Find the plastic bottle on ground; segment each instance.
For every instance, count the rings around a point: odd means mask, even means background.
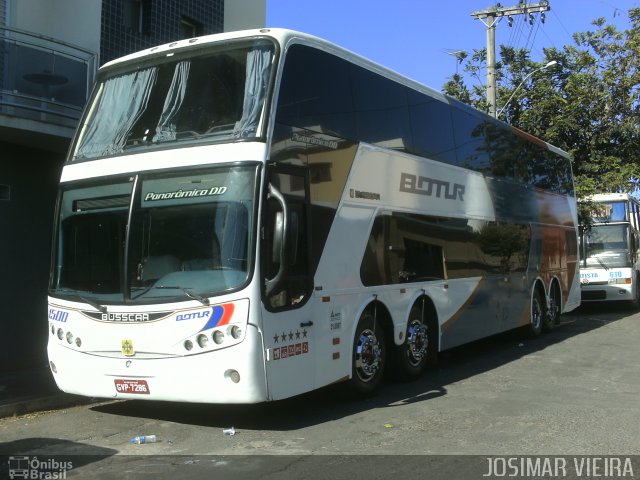
[[[130,441],[130,443],[135,444],[156,443],[157,439],[156,435],[146,435],[144,436],[139,436],[133,437]]]

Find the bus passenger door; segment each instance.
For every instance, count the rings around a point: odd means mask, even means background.
[[[262,273],[263,287],[262,294],[263,326],[267,363],[266,368],[270,399],[279,399],[314,389],[315,354],[314,331],[311,307],[312,280],[310,271],[309,204],[309,183],[308,168],[288,165],[278,165],[269,168],[264,213],[262,220]]]

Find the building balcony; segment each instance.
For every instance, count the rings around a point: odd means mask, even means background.
[[[0,140],[32,144],[35,137],[58,144],[56,149],[65,150],[78,122],[94,81],[97,67],[97,53],[51,38],[7,27],[0,29]]]

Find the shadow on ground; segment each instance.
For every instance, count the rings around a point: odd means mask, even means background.
[[[437,367],[432,368],[417,380],[407,383],[387,382],[374,397],[354,400],[349,395],[343,385],[335,385],[289,399],[255,405],[215,405],[138,401],[122,401],[91,407],[96,411],[113,415],[159,419],[185,424],[222,428],[232,425],[237,429],[290,431],[342,418],[373,408],[387,408],[419,402],[424,402],[447,394],[447,386],[473,376],[489,371],[533,353],[562,342],[569,338],[584,334],[628,316],[637,312],[625,305],[596,304],[583,307],[562,317],[562,324],[554,330],[535,338],[525,338],[520,330],[498,335],[441,353]]]

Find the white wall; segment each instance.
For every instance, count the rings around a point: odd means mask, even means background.
[[[100,39],[102,0],[8,0],[9,6],[8,26],[24,30],[57,39],[98,53],[100,49]]]
[[[225,0],[224,13],[224,32],[257,28],[262,28],[266,26],[266,0]]]

